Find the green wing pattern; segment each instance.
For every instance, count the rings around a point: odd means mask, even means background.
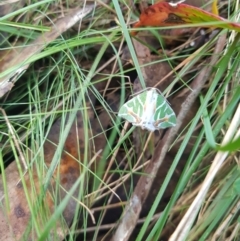
[[[174,112],[170,106],[165,98],[161,95],[159,90],[155,88],[149,88],[144,92],[139,94],[127,102],[121,107],[119,111],[118,116],[125,119],[134,125],[150,131],[155,131],[155,130],[168,128],[176,125],[176,116]]]

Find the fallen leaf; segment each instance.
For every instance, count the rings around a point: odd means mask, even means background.
[[[240,32],[240,24],[228,21],[228,20],[214,14],[193,6],[181,3],[173,3],[161,2],[153,5],[147,8],[140,16],[139,22],[138,22],[132,27],[136,28],[148,26],[154,27],[182,25],[191,24],[199,24],[202,26],[218,28],[225,28],[230,30],[234,30]],[[137,31],[134,31],[131,33],[134,37],[137,33]],[[207,24],[212,22],[211,26]]]

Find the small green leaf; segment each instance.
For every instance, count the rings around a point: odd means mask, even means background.
[[[231,151],[229,152],[239,151],[240,149],[240,137],[238,137],[238,138],[230,142],[223,146],[215,148],[218,150],[221,151]]]

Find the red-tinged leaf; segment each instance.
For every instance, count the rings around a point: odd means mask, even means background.
[[[153,5],[147,8],[140,16],[139,22],[136,23],[133,27],[135,28],[147,26],[155,27],[180,25],[197,23],[203,26],[218,28],[224,28],[240,32],[240,24],[228,21],[228,20],[211,13],[203,10],[199,8],[189,5],[181,3],[174,3],[161,2]],[[133,31],[132,33],[133,37],[137,32]],[[213,22],[211,26],[205,24]]]

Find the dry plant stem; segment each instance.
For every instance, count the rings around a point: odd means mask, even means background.
[[[192,54],[187,58],[184,60],[179,64],[171,71],[166,75],[158,82],[152,87],[156,87],[157,86],[165,80],[170,76],[176,73],[176,71],[187,65],[188,63],[192,61],[192,59],[193,59],[200,54],[203,49],[204,49],[205,45],[203,46],[202,47],[198,49]]]
[[[231,233],[230,237],[225,240],[226,241],[232,241],[236,240],[237,239],[235,238],[239,236],[240,224],[238,223],[237,223],[234,228],[232,232]]]
[[[222,35],[218,40],[213,54],[209,65],[204,67],[201,71],[199,75],[194,79],[192,86],[192,91],[183,103],[181,109],[177,118],[177,125],[173,128],[169,129],[166,133],[164,137],[159,143],[155,150],[152,160],[147,167],[145,171],[146,175],[140,177],[136,187],[128,204],[125,208],[124,212],[123,217],[116,231],[111,240],[112,241],[127,241],[136,225],[144,202],[147,197],[153,182],[155,176],[163,162],[166,154],[180,127],[184,118],[192,106],[209,77],[213,68],[217,62],[219,58],[219,54],[223,49],[225,45],[226,41],[226,35]],[[171,239],[175,241],[178,239]]]
[[[1,1],[0,3],[0,7],[2,5],[14,3],[20,1],[18,0],[7,0],[5,1]]]
[[[182,208],[182,203],[190,203],[194,198],[196,196],[200,189],[200,186],[199,186],[197,187],[195,188],[197,189],[191,190],[193,191],[188,194],[182,194],[181,196],[175,205],[176,206],[172,209],[173,211],[170,215],[168,220],[172,220],[175,214],[175,212],[181,212]]]
[[[115,61],[112,68],[110,76],[106,84],[106,86],[103,93],[103,97],[105,97],[106,93],[107,90],[113,77],[112,77],[114,72],[116,71],[118,61],[119,57],[122,52],[122,50],[124,42],[124,38],[123,38],[120,44],[117,55],[115,56],[114,57]]]
[[[27,168],[27,165],[23,154],[20,147],[17,139],[15,135],[12,127],[7,117],[6,113],[4,109],[0,108],[0,112],[1,111],[3,115],[7,125],[10,133],[12,137],[17,150],[19,154],[20,160],[21,160],[23,165],[25,169],[26,172]]]
[[[111,0],[104,0],[102,1],[100,0],[95,1],[99,4],[97,5],[102,5],[103,6],[111,12],[116,15],[115,9],[114,11],[109,5],[110,1]]]
[[[99,226],[98,229],[99,230],[106,230],[113,229],[115,227],[115,223],[110,223],[112,224],[104,224]],[[96,230],[96,226],[92,227],[89,227],[84,229],[80,229],[75,231],[75,234],[78,234],[86,232],[89,233],[87,232],[92,232]],[[155,221],[163,214],[161,213],[157,213],[159,214],[155,214],[151,219],[151,221]],[[145,222],[145,218],[145,217],[138,220],[138,224],[141,224]],[[126,203],[124,202],[120,204],[124,205]],[[116,206],[119,207],[119,205]],[[98,210],[97,208],[96,210]],[[101,210],[100,208],[99,210]]]
[[[94,224],[96,224],[95,218],[93,213],[84,203],[79,201],[77,198],[73,197],[74,200],[78,203],[84,208],[85,208],[90,216],[93,223]],[[94,162],[95,162],[102,151],[102,149],[100,149],[100,150],[96,152],[92,159],[90,161],[88,165],[88,168],[90,168]],[[68,191],[64,189],[65,192],[68,193]]]
[[[239,236],[240,224],[238,223],[234,228],[234,229],[231,234],[231,236],[227,239],[224,241],[233,241],[237,239],[235,238]]]
[[[101,185],[97,190],[91,193],[86,195],[86,197],[93,195],[97,196],[96,197],[96,201],[99,200],[101,200],[104,196],[108,195],[111,191],[112,190],[116,190],[116,188],[124,182],[127,177],[128,179],[128,175],[124,175],[124,178],[121,178],[115,181],[111,182],[112,178],[113,178],[113,174],[111,174],[106,180],[102,179],[105,184],[106,185]],[[112,187],[113,185],[113,188],[108,191],[104,192],[106,190]],[[120,166],[123,163],[124,159],[120,162]],[[131,153],[132,151],[132,147],[128,153]],[[128,155],[131,156],[131,154]],[[99,193],[98,194],[98,195],[95,194]],[[108,169],[110,170],[109,167]]]
[[[206,177],[198,194],[191,205],[179,224],[177,228],[169,240],[170,241],[180,241],[185,240],[186,236],[190,229],[197,215],[202,204],[209,189],[211,185],[213,180],[227,157],[229,153],[230,152],[223,152],[219,151],[216,155],[208,173]],[[233,137],[238,138],[240,135],[240,129],[238,129],[240,124],[240,118],[239,120],[240,112],[240,104],[239,104],[228,130],[222,142],[222,146],[232,140]],[[237,134],[236,130],[238,130]]]
[[[105,181],[107,177],[111,167],[112,167],[113,164],[119,150],[120,146],[115,150],[115,151],[112,156],[111,161],[110,159],[109,164],[107,170],[105,171],[105,175],[103,177],[103,181],[105,182],[107,181]],[[120,141],[124,136],[124,135],[126,132],[127,128],[129,124],[130,123],[125,122],[124,127],[122,131],[120,137]],[[102,182],[102,185],[99,187],[100,189],[103,184]]]
[[[148,137],[142,151],[141,152],[141,153],[136,163],[136,166],[140,163],[143,156],[145,152],[148,147],[149,142],[150,142],[153,135],[153,132],[151,132],[148,136]]]
[[[124,176],[117,180],[108,184],[107,186],[103,187],[100,189],[92,193],[85,196],[86,198],[93,194],[98,192],[102,192],[103,194],[96,197],[96,201],[99,200],[100,200],[105,196],[111,193],[121,200],[120,198],[115,192],[113,194],[112,189],[114,191],[126,181],[131,175],[131,173],[125,175]],[[148,164],[150,160],[149,160],[145,162],[145,163],[141,165],[136,168],[134,167],[132,171],[132,172],[136,172],[143,169]],[[105,189],[109,189],[110,190],[104,193],[103,192]],[[109,181],[105,182],[108,183]]]
[[[223,222],[218,228],[215,232],[212,238],[213,241],[218,240],[218,239],[225,230],[227,230],[228,226],[231,221],[232,217],[233,219],[234,214],[236,214],[240,208],[240,202],[238,202],[231,212]],[[228,240],[234,240],[234,237],[237,237],[237,233],[233,232],[233,237],[231,233],[231,236],[232,238]],[[235,225],[238,226],[239,226],[239,224]]]
[[[0,98],[9,91],[10,91],[17,79],[20,74],[24,73],[30,64],[25,61],[27,61],[36,54],[38,53],[61,34],[67,30],[75,24],[80,20],[81,20],[89,13],[94,9],[95,5],[91,5],[86,7],[83,9],[76,9],[72,11],[69,15],[59,20],[55,23],[50,31],[42,35],[32,42],[30,46],[24,47],[21,53],[19,53],[17,58],[12,58],[11,62],[7,63],[7,66],[2,66],[6,69],[9,69],[15,66],[20,66],[17,70],[12,71],[11,73],[4,77],[0,78]]]

